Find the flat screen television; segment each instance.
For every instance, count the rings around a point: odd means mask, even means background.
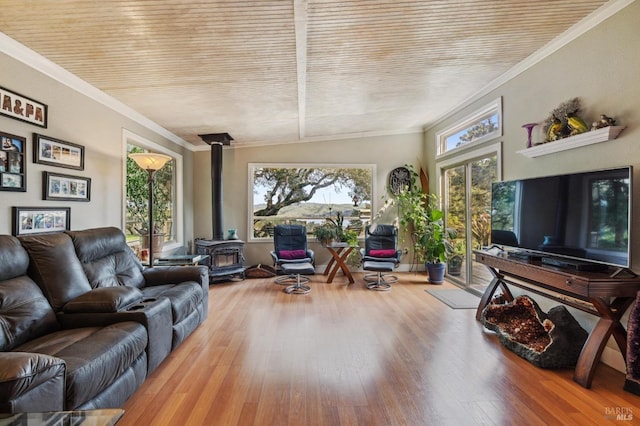
[[[576,264],[608,265],[623,268],[630,267],[630,250],[632,190],[632,166],[620,168],[499,182],[492,183],[491,224],[491,244],[506,248],[515,253],[533,254],[543,259],[570,259]]]

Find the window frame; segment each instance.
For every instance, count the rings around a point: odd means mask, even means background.
[[[376,171],[376,164],[371,163],[359,164],[350,163],[348,164],[324,163],[249,163],[247,168],[248,174],[247,213],[247,224],[246,233],[248,242],[265,242],[272,241],[273,237],[254,237],[253,232],[254,217],[253,213],[254,209],[254,173],[256,169],[263,168],[290,168],[294,169],[301,168],[331,168],[344,169],[357,168],[370,170],[371,176],[371,221],[376,211],[377,204]],[[309,233],[312,230],[308,229]]]
[[[123,165],[122,177],[123,181],[122,190],[122,208],[121,229],[126,230],[126,195],[127,173],[126,169],[127,153],[127,145],[132,144],[151,151],[169,155],[175,162],[174,174],[175,184],[175,199],[173,202],[173,212],[174,238],[165,242],[163,246],[163,251],[169,251],[177,249],[184,246],[184,231],[183,214],[184,208],[183,185],[183,155],[178,153],[128,130],[124,128],[122,134]]]
[[[436,158],[447,157],[445,156],[453,155],[487,141],[501,137],[503,133],[502,102],[502,96],[493,101],[457,122],[451,126],[437,133],[436,134]],[[461,132],[472,128],[488,118],[497,115],[498,122],[497,129],[477,139],[462,145],[458,147],[447,150],[446,147],[448,138]]]

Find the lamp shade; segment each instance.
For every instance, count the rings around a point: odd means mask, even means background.
[[[170,156],[162,154],[156,153],[132,153],[127,156],[135,161],[138,166],[143,169],[146,170],[156,171],[161,169],[166,163],[172,159]]]

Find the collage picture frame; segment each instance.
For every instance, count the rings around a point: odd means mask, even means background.
[[[4,132],[0,132],[0,191],[13,191],[26,192],[26,162],[25,158],[26,138]]]
[[[43,171],[43,200],[78,201],[82,201],[86,202],[90,201],[91,189],[91,178],[54,173],[53,172]]]
[[[45,233],[62,232],[66,230],[70,230],[70,207],[12,207],[12,234],[15,236]]]
[[[36,133],[34,133],[33,144],[33,161],[36,163],[53,166],[77,170],[84,170],[84,162],[85,150],[84,146]]]

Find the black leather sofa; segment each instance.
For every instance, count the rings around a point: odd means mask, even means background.
[[[0,412],[6,413],[104,408],[121,406],[135,391],[152,371],[206,318],[208,299],[208,271],[204,266],[144,268],[126,244],[125,235],[116,228],[97,228],[89,230],[15,237],[0,234]]]

